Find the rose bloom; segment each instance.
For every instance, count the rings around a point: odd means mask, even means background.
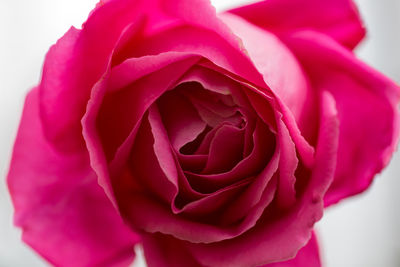
[[[149,267],[211,266],[226,267],[268,266],[272,267],[297,266],[320,267],[317,242],[312,227],[322,217],[323,208],[366,189],[375,176],[389,161],[398,140],[399,120],[397,109],[399,89],[393,82],[358,60],[351,50],[360,42],[365,32],[354,4],[349,0],[268,0],[218,14],[207,0],[110,0],[99,2],[81,29],[71,28],[47,53],[40,84],[28,93],[15,145],[8,180],[9,188],[15,208],[15,224],[23,229],[23,240],[55,266],[128,266],[134,258],[134,246],[139,243],[143,246],[145,258]]]

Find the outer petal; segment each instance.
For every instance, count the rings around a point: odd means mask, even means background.
[[[104,73],[108,65],[112,51],[124,28],[131,23],[137,20],[137,1],[120,0],[122,1],[109,1],[97,7],[91,14],[81,30],[71,28],[48,52],[44,65],[41,83],[39,87],[41,101],[40,112],[42,116],[45,136],[55,143],[57,148],[70,151],[77,149],[84,148],[81,132],[80,120],[85,111],[86,104],[90,95],[91,88]]]
[[[365,35],[365,31],[354,3],[350,0],[267,0],[235,9],[228,11],[242,17],[260,27],[273,32],[278,35],[283,35],[294,31],[306,29],[312,29],[328,35],[345,46],[351,49],[357,45]]]
[[[399,136],[399,119],[398,106],[400,95],[400,88],[384,76],[357,60],[353,54],[325,35],[311,31],[304,31],[292,35],[286,41],[302,63],[315,89],[321,91],[329,91],[336,100],[340,125],[340,131],[337,168],[334,181],[326,195],[324,204],[329,205],[349,196],[359,193],[368,187],[376,173],[380,172],[388,163],[396,147]]]
[[[263,267],[320,267],[321,265],[319,254],[317,239],[315,233],[313,233],[313,234],[307,245],[300,249],[295,258],[288,261],[269,264],[262,266]]]
[[[15,224],[23,228],[23,240],[31,246],[50,262],[58,266],[127,266],[134,258],[133,246],[138,239],[123,223],[102,189],[98,184],[94,173],[90,168],[87,154],[73,154],[65,155],[58,152],[49,144],[43,135],[42,127],[39,115],[38,90],[33,90],[27,97],[20,127],[16,141],[8,179],[9,188],[15,208]]]

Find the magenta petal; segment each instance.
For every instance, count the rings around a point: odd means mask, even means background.
[[[146,261],[147,267],[205,267],[199,264],[190,254],[186,249],[184,244],[178,240],[172,237],[167,235],[157,234],[143,234],[143,244],[144,254]]]
[[[174,238],[185,240],[196,243],[201,242],[216,242],[222,240],[231,238],[239,234],[231,229],[222,229],[218,227],[194,221],[191,221],[172,213],[170,208],[162,205],[156,200],[153,197],[138,193],[130,195],[129,201],[133,204],[126,208],[124,214],[128,222],[132,224],[133,226],[146,232],[154,234],[159,232],[165,234],[174,236]]]
[[[170,89],[185,71],[198,60],[198,57],[187,54],[171,53],[167,52],[159,55],[130,59],[125,61],[110,71],[109,80],[105,81],[106,85],[104,88],[105,92],[101,92],[98,97],[93,97],[94,101],[101,103],[96,120],[97,128],[106,157],[109,160],[113,158],[116,152],[134,130],[144,113],[149,107],[154,102],[165,92]]]
[[[113,119],[113,115],[118,115],[119,109],[109,109],[110,113],[105,112],[101,113],[105,96],[109,89],[110,76],[112,73],[107,73],[94,87],[91,94],[91,98],[87,105],[87,110],[82,119],[83,134],[89,153],[92,167],[98,176],[99,183],[104,189],[108,197],[116,204],[110,173],[115,174],[122,166],[128,158],[130,149],[133,143],[137,128],[138,121],[143,115],[146,110],[162,93],[171,88],[187,69],[191,67],[198,59],[194,57],[175,62],[171,62],[169,66],[144,77],[137,83],[128,88],[136,91],[128,90],[126,101],[121,101],[120,104],[130,108],[132,116],[129,120],[124,122],[132,127],[126,131],[127,136],[118,149],[110,168],[107,163],[110,159],[108,147],[109,139],[102,139],[104,132],[99,130],[99,128],[111,132],[115,129],[120,129],[112,123],[121,119],[117,116]],[[161,57],[161,61],[137,61],[143,71],[148,68],[153,69],[156,63],[163,64],[164,57]],[[99,114],[103,116],[102,124],[98,124]],[[167,56],[167,60],[172,59]],[[104,135],[109,137],[111,135]]]
[[[135,2],[123,0],[119,1],[103,1],[91,14],[81,30],[77,30],[73,28],[50,49],[45,61],[40,89],[40,94],[47,104],[41,106],[46,136],[55,141],[65,137],[74,141],[56,143],[64,149],[84,148],[81,133],[80,119],[83,115],[93,86],[105,73],[108,67],[115,48],[120,48],[116,45],[126,29],[130,35],[133,23],[143,27],[143,17],[138,16],[139,13],[147,16],[146,29],[162,28],[169,24],[173,24],[179,19],[186,23],[194,24],[206,30],[202,30],[203,36],[196,36],[190,34],[186,38],[173,35],[160,42],[156,41],[159,50],[156,54],[167,51],[174,51],[168,40],[175,39],[180,48],[175,47],[177,51],[190,51],[206,57],[235,72],[260,84],[262,81],[250,62],[242,52],[235,37],[224,24],[217,19],[215,11],[207,1],[198,1],[195,14],[191,10],[193,3],[188,4],[184,1],[175,2],[143,1]],[[139,56],[148,55],[152,53],[141,53],[141,48],[135,43],[132,47]],[[220,48],[218,54],[208,48],[215,46]],[[149,46],[145,41],[141,40],[140,45]],[[199,46],[200,41],[210,45]],[[126,36],[122,38],[125,46]],[[227,51],[222,56],[221,51]],[[215,37],[220,40],[215,42]],[[181,38],[186,39],[185,43]]]
[[[295,57],[282,41],[279,40],[274,34],[256,27],[243,19],[229,13],[227,13],[220,16],[225,23],[231,28],[234,33],[240,37],[245,48],[257,69],[263,76],[265,82],[272,91],[279,96],[282,100],[290,109],[298,121],[305,107],[306,101],[310,94],[308,85],[302,70]]]
[[[358,12],[354,3],[350,0],[320,1],[322,0],[266,0],[228,11],[244,18],[254,24],[278,35],[284,35],[298,30],[309,29],[315,30],[330,36],[343,45],[349,48],[354,48],[361,40],[365,34],[365,30],[359,16]]]
[[[195,58],[199,59],[200,57],[192,53],[173,52],[169,51],[165,52],[155,55],[149,55],[137,58],[131,58],[127,59],[120,64],[112,68],[111,71],[109,83],[109,87],[111,91],[119,90],[128,86],[141,78],[152,74],[153,73],[161,70],[176,62],[183,61],[187,60],[191,58]],[[169,75],[162,75],[167,77]]]
[[[118,172],[128,159],[131,148],[134,142],[139,125],[140,118],[144,116],[145,111],[165,92],[173,87],[182,75],[194,64],[198,61],[198,57],[187,55],[171,53],[167,52],[153,57],[149,57],[138,59],[131,59],[126,61],[126,68],[136,73],[140,73],[144,75],[141,79],[133,82],[122,90],[118,90],[110,95],[112,100],[108,102],[108,98],[104,99],[105,110],[101,107],[97,118],[95,117],[96,109],[91,122],[93,127],[94,120],[98,121],[99,130],[101,135],[102,126],[112,133],[112,135],[106,135],[106,142],[103,142],[103,147],[107,156],[107,146],[111,141],[120,140],[115,137],[123,135],[123,142],[119,143],[110,167],[112,173]],[[110,83],[116,85],[111,81],[117,77],[113,76],[116,72],[111,71]],[[123,123],[115,124],[122,118],[126,119]],[[100,102],[102,95],[96,97]],[[114,89],[107,87],[107,91]],[[110,108],[107,110],[107,103]],[[116,131],[112,130],[119,129]]]
[[[300,156],[307,166],[311,166],[314,151],[312,147],[305,138],[311,139],[310,132],[317,132],[317,125],[314,111],[312,109],[314,105],[313,101],[315,97],[299,63],[293,54],[284,43],[268,31],[258,28],[239,17],[228,13],[221,15],[221,18],[231,27],[232,31],[240,37],[250,57],[254,63],[258,71],[262,74],[266,84],[269,86],[277,102],[275,109],[279,109],[283,115],[283,119],[288,128],[291,136],[299,151]],[[272,102],[271,100],[267,101],[258,95],[257,100],[252,94],[247,93],[252,103],[267,124],[272,119],[265,116],[272,113],[267,107],[267,102]],[[266,98],[272,93],[259,88],[253,88]],[[261,42],[263,46],[257,45]]]
[[[145,235],[143,238],[143,245],[146,262],[149,267],[173,267],[180,266],[203,267],[205,266],[201,264],[187,250],[184,243],[168,236],[159,234],[153,235]],[[317,240],[314,232],[308,242],[304,247],[300,249],[295,258],[287,261],[268,264],[258,267],[321,267]],[[238,266],[237,264],[232,266]]]
[[[172,147],[177,151],[186,144],[192,141],[206,129],[206,123],[201,118],[191,103],[174,89],[174,90],[163,95],[157,102],[161,115],[163,123],[167,131]]]
[[[313,233],[310,240],[308,242],[304,247],[300,249],[295,258],[284,262],[281,262],[269,264],[262,266],[263,267],[321,267],[321,261],[320,261],[318,245],[317,239],[315,233]]]
[[[230,79],[222,74],[200,66],[194,66],[191,70],[187,72],[180,82],[182,83],[187,82],[198,82],[206,89],[222,95],[226,95],[230,94],[232,88],[238,87],[238,84],[234,81]]]
[[[159,198],[167,203],[171,203],[176,195],[178,190],[178,187],[176,177],[168,178],[162,168],[157,158],[154,148],[161,140],[155,141],[155,136],[151,133],[157,130],[156,129],[152,129],[149,122],[147,113],[146,114],[137,133],[134,144],[132,148],[131,157],[127,164],[132,172],[132,176],[128,179],[135,179],[135,182],[139,183],[145,186],[149,193],[153,193]],[[119,205],[132,205],[127,201],[125,201]],[[117,186],[121,186],[118,183]]]
[[[217,266],[221,267],[236,266],[240,267],[255,266],[289,259],[294,257],[299,249],[304,246],[311,236],[312,228],[315,222],[321,218],[323,209],[323,197],[333,178],[336,162],[338,134],[338,126],[337,113],[334,100],[329,93],[324,93],[321,97],[321,115],[318,142],[316,150],[316,160],[308,186],[307,190],[297,202],[296,206],[286,215],[273,221],[268,221],[268,218],[261,218],[253,228],[237,237],[222,241],[217,243],[203,244],[186,244],[192,255],[202,264],[206,266]]]
[[[273,182],[266,188],[259,205],[257,205],[251,210],[251,214],[238,224],[230,226],[218,226],[212,225],[198,221],[193,221],[183,216],[178,216],[172,213],[170,209],[160,203],[153,197],[138,192],[131,195],[128,199],[132,205],[126,208],[123,213],[127,221],[131,223],[133,227],[137,228],[149,233],[161,233],[175,237],[173,238],[189,241],[191,245],[199,243],[212,244],[218,244],[225,240],[228,242],[236,237],[239,238],[255,224],[267,204],[270,203],[274,195],[274,190],[276,186],[276,180],[273,179]],[[187,208],[188,212],[204,212],[207,207],[203,205],[208,203],[208,199],[223,200],[229,198],[232,191],[224,190],[226,191],[218,192],[219,196],[213,195],[206,199],[197,202],[195,207],[192,205]],[[239,187],[247,183],[247,180],[241,184],[231,186],[228,190],[235,190]]]
[[[190,31],[186,36],[185,40],[180,40],[179,35],[173,35],[166,39],[173,39],[177,38],[175,41],[178,45],[184,48],[187,39],[190,45],[195,45],[189,50],[198,51],[212,62],[258,85],[263,85],[261,78],[257,72],[241,46],[240,42],[227,26],[217,17],[216,11],[209,1],[205,0],[175,0],[173,1],[163,1],[162,6],[163,10],[168,14],[181,19],[190,25],[194,25],[216,35],[210,34],[203,35],[201,31],[197,33],[195,28]],[[202,45],[203,41],[213,43],[213,45]],[[219,42],[223,39],[223,43]]]
[[[252,63],[242,50],[238,50],[233,47],[224,39],[216,33],[205,29],[187,26],[181,26],[172,28],[153,35],[139,43],[135,44],[133,57],[139,57],[149,55],[156,55],[166,51],[170,51],[188,53],[192,53],[200,56],[212,62],[216,65],[229,71],[260,86],[264,86],[264,82],[261,76],[257,71]]]
[[[151,129],[154,139],[154,143],[153,147],[158,163],[160,166],[166,177],[172,184],[177,185],[178,183],[178,172],[172,148],[168,138],[168,136],[163,124],[162,123],[161,116],[157,107],[153,105],[149,109],[149,116],[148,116]],[[133,159],[138,162],[140,159],[139,157],[138,159]]]
[[[161,116],[157,107],[154,105],[149,108],[149,122],[152,134],[154,138],[154,144],[152,149],[156,158],[153,162],[154,166],[154,169],[151,168],[147,169],[148,174],[143,173],[146,179],[150,180],[148,183],[151,187],[163,190],[160,186],[166,178],[176,189],[178,182],[178,178],[185,179],[183,176],[178,174],[179,168],[176,164],[173,149],[169,142],[167,133],[162,123]],[[201,199],[196,202],[193,202],[185,206],[185,210],[189,209],[191,213],[196,213],[209,211],[209,210],[218,208],[218,201],[221,205],[228,198],[235,193],[235,189],[246,183],[241,183],[231,187]],[[177,194],[177,190],[169,190],[168,186],[164,186],[164,191],[160,193],[165,196],[165,193],[174,192],[174,198]],[[178,213],[182,211],[175,207],[175,201],[171,201],[171,208],[174,213]],[[160,177],[156,171],[159,166],[163,173]],[[210,206],[213,201],[215,205],[212,207]],[[143,140],[137,140],[137,142],[141,142]],[[145,154],[150,153],[147,150]],[[162,180],[156,181],[161,178]],[[132,205],[136,205],[133,202]],[[133,160],[136,161],[135,157]]]
[[[193,188],[196,188],[209,191],[208,192],[217,190],[217,189],[233,183],[244,177],[251,177],[260,173],[274,154],[275,142],[274,137],[265,124],[258,120],[255,129],[253,133],[254,145],[253,149],[249,155],[242,160],[233,168],[227,172],[215,174],[200,174],[189,172],[185,172],[188,179]]]
[[[221,124],[207,132],[200,144],[196,151],[195,150],[195,155],[207,155],[207,159],[208,157],[208,156],[210,145],[216,133],[219,129],[225,125],[226,124]]]
[[[195,155],[197,154],[191,155],[187,155],[180,153],[178,153],[178,160],[183,170],[194,172],[199,172],[203,169],[207,162],[208,156],[209,155]]]
[[[154,233],[159,232],[165,234],[171,235],[178,239],[187,240],[194,243],[210,243],[232,238],[241,235],[252,227],[260,217],[266,206],[270,203],[273,198],[276,186],[276,180],[272,177],[276,170],[279,158],[278,153],[275,153],[275,157],[270,162],[263,172],[259,175],[255,184],[251,185],[245,196],[240,198],[238,205],[242,216],[249,215],[243,220],[228,227],[222,227],[208,224],[201,221],[193,221],[186,217],[176,215],[179,213],[194,215],[198,215],[209,211],[213,212],[221,203],[228,200],[238,192],[237,189],[246,185],[252,177],[247,180],[240,181],[225,188],[209,194],[203,194],[193,191],[187,183],[183,176],[178,174],[181,191],[196,198],[182,208],[172,206],[172,212],[169,206],[161,203],[151,195],[145,193],[133,192],[127,196],[126,203],[130,203],[130,205],[125,205],[123,213],[128,222],[132,223],[132,226],[136,227],[150,233]],[[236,214],[228,214],[224,221],[239,219]],[[270,149],[263,149],[265,144],[268,143],[268,138],[261,138],[260,142],[264,142],[260,147],[262,152]],[[245,203],[250,203],[251,207],[243,207]],[[213,201],[216,207],[209,207]],[[163,139],[160,135],[167,135],[160,133],[159,139]],[[263,156],[261,160],[267,160]],[[181,203],[178,198],[178,204]],[[172,167],[172,171],[176,170]]]
[[[277,203],[281,208],[286,208],[294,204],[296,200],[295,184],[296,180],[295,174],[298,164],[295,145],[291,139],[288,130],[281,120],[277,117],[278,123],[278,127],[279,131],[277,135],[277,141],[280,148],[279,180],[278,184],[278,188],[276,197]]]
[[[220,173],[228,171],[234,167],[242,158],[244,142],[244,130],[228,124],[221,127],[215,134],[215,136],[210,145],[209,155],[208,160],[203,173]]]
[[[229,186],[207,195],[197,200],[191,202],[182,207],[174,207],[173,212],[177,214],[182,213],[185,215],[193,215],[192,218],[200,219],[203,221],[211,221],[211,223],[215,223],[220,224],[220,219],[221,212],[224,213],[226,209],[226,205],[235,202],[236,197],[238,197],[243,191],[246,186],[252,182],[253,177],[249,177]]]
[[[80,31],[72,27],[48,52],[44,65],[41,83],[39,87],[41,100],[40,109],[43,119],[44,132],[47,138],[55,142],[57,147],[65,150],[84,149],[82,137],[80,120],[85,112],[86,104],[90,96],[91,89],[107,69],[113,49],[125,27],[131,23],[138,22],[135,3],[128,1],[108,1],[94,10]],[[62,138],[64,142],[57,142]]]
[[[128,266],[134,257],[133,247],[138,239],[124,224],[102,189],[98,184],[96,176],[90,167],[87,153],[65,155],[59,152],[49,145],[43,134],[39,113],[38,90],[36,89],[28,94],[19,130],[14,149],[8,180],[9,188],[15,208],[15,224],[23,228],[23,240],[31,246],[50,262],[58,266],[97,266],[101,265]]]
[[[313,86],[320,91],[329,91],[333,96],[337,104],[340,123],[340,131],[338,157],[335,179],[325,198],[326,205],[330,205],[344,198],[358,193],[368,188],[375,174],[381,171],[383,167],[387,165],[391,156],[395,149],[399,136],[399,114],[397,108],[400,96],[400,88],[382,75],[356,59],[353,54],[330,38],[317,32],[306,31],[295,34],[286,40],[303,64]]]
[[[275,153],[269,163],[260,174],[255,177],[250,185],[227,207],[223,213],[222,218],[223,222],[228,224],[231,223],[236,222],[241,219],[247,220],[247,225],[253,226],[260,217],[272,200],[276,193],[276,182],[272,181],[274,175],[277,171],[280,153],[279,152],[279,148],[277,148]]]

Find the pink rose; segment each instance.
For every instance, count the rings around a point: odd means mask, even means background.
[[[395,84],[357,59],[351,51],[365,34],[354,5],[348,0],[268,0],[217,15],[207,0],[110,0],[100,2],[81,29],[72,28],[48,51],[40,84],[28,94],[14,150],[8,181],[15,208],[15,223],[23,229],[23,240],[55,266],[127,266],[134,258],[133,246],[138,242],[142,243],[149,267],[210,266],[226,267],[265,266],[320,266],[317,243],[312,231],[314,223],[322,217],[323,207],[365,190],[375,176],[388,162],[398,140],[399,120],[397,109],[399,89]]]

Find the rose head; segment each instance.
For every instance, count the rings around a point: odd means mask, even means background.
[[[351,51],[365,34],[355,7],[350,1],[269,0],[218,14],[206,0],[112,0],[100,2],[81,29],[72,28],[48,51],[40,84],[28,94],[14,150],[8,181],[16,212],[15,223],[23,229],[23,239],[50,262],[58,266],[127,266],[134,257],[133,246],[141,241],[148,266],[298,266],[319,266],[318,247],[312,232],[314,223],[321,218],[323,207],[365,190],[375,176],[388,162],[397,142],[399,88],[386,78],[356,59]]]

